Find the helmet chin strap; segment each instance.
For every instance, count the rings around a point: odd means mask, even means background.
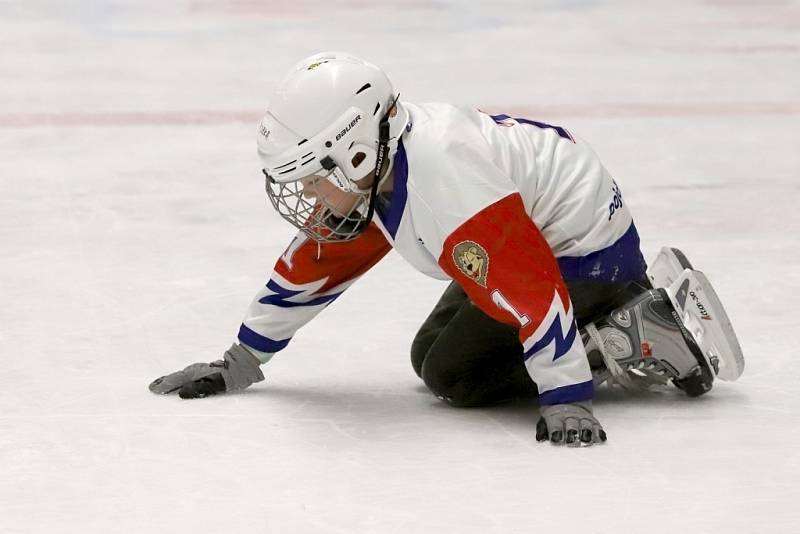
[[[370,191],[367,214],[363,220],[355,224],[354,232],[361,233],[367,229],[374,215],[377,199],[379,186],[382,182],[381,176],[388,163],[390,132],[390,128],[389,119],[392,112],[395,108],[399,97],[398,93],[379,122],[379,130],[378,147],[376,161],[376,166]]]

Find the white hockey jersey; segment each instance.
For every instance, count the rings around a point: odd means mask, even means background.
[[[287,345],[296,331],[320,312],[393,247],[413,267],[431,277],[457,280],[475,304],[491,317],[518,327],[527,369],[539,388],[541,404],[551,404],[586,400],[593,396],[591,375],[564,279],[614,283],[641,279],[646,267],[639,251],[638,235],[617,186],[590,147],[565,129],[535,121],[441,104],[406,105],[411,119],[393,160],[394,186],[389,199],[382,197],[370,228],[352,242],[318,245],[299,232],[277,263],[268,284],[256,296],[240,329],[238,341],[255,350],[264,362]]]

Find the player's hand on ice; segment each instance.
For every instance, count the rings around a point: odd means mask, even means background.
[[[591,401],[585,401],[567,404],[545,405],[540,407],[541,416],[537,424],[536,433],[536,441],[545,441],[549,439],[553,444],[560,444],[565,443],[569,446],[589,445],[607,441],[607,436],[601,425],[593,414]]]
[[[261,361],[249,351],[238,344],[234,344],[224,353],[224,359],[209,363],[198,363],[192,364],[181,370],[159,378],[155,380],[148,386],[153,393],[162,394],[167,394],[178,391],[180,398],[200,398],[219,393],[241,390],[256,382],[264,380],[264,376],[260,369]]]

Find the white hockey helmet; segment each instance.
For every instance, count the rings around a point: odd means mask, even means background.
[[[274,92],[258,131],[258,151],[267,180],[267,193],[273,205],[280,215],[318,241],[340,241],[354,238],[367,227],[373,212],[381,167],[391,167],[391,155],[408,122],[408,113],[399,103],[388,77],[381,69],[349,54],[338,52],[323,52],[305,59],[293,67]],[[339,190],[361,197],[346,213],[309,189],[316,182],[307,180],[312,176],[324,178]],[[370,189],[361,190],[355,182],[372,172],[376,178]],[[382,178],[388,176],[388,168]]]

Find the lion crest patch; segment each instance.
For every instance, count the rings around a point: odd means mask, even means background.
[[[484,248],[477,243],[472,241],[463,241],[455,246],[453,250],[453,258],[457,268],[469,278],[481,286],[486,288],[486,280],[488,272],[489,258]]]

